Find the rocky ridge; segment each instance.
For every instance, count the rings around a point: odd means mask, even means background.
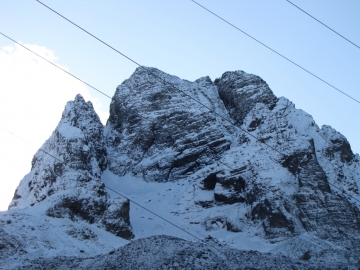
[[[25,211],[32,207],[44,209],[45,215],[52,218],[67,218],[75,222],[87,222],[121,237],[129,239],[142,233],[132,229],[130,223],[135,221],[127,200],[109,196],[103,184],[114,184],[120,191],[126,191],[125,177],[134,177],[145,181],[143,185],[157,185],[158,192],[139,193],[139,197],[164,215],[170,215],[192,230],[224,239],[245,235],[271,245],[271,252],[295,258],[303,256],[326,260],[337,258],[339,264],[352,266],[358,263],[357,259],[360,252],[360,193],[360,159],[358,154],[354,154],[345,137],[328,126],[318,127],[310,115],[298,109],[286,98],[275,96],[263,79],[241,71],[227,72],[213,82],[207,76],[191,82],[167,74],[154,68],[146,68],[176,88],[160,81],[142,68],[138,68],[131,77],[117,88],[110,107],[110,116],[106,126],[102,126],[90,103],[85,103],[80,96],[66,106],[62,119],[53,134],[42,149],[66,162],[67,166],[43,154],[41,150],[34,156],[32,170],[21,182],[10,205],[10,211]],[[167,197],[169,186],[181,185],[173,198]],[[117,184],[107,178],[110,172],[117,178]],[[231,243],[238,248],[246,248],[240,243]]]
[[[29,269],[37,269],[45,264],[50,268],[55,269],[239,269],[325,269],[340,269],[342,264],[335,262],[330,263],[326,261],[319,260],[315,263],[308,260],[308,254],[304,253],[303,257],[295,260],[289,258],[284,256],[278,256],[268,253],[262,253],[254,251],[242,251],[230,248],[221,244],[217,243],[210,238],[206,239],[203,243],[194,243],[178,238],[167,236],[155,236],[147,238],[139,239],[120,248],[98,256],[87,258],[57,256],[50,259],[39,258],[26,262],[22,262],[20,267],[15,267],[12,269],[21,269],[22,265]],[[161,258],[158,254],[162,254]]]

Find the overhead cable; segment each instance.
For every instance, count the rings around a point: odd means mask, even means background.
[[[204,6],[193,0],[189,0],[191,1],[210,13],[224,22],[252,39],[265,47],[281,57],[286,60],[293,64],[307,73],[311,75],[329,86],[356,102],[360,104],[360,101],[346,93],[318,76],[311,72],[307,69],[303,67],[296,63],[277,51],[273,49],[244,31],[215,13]]]
[[[356,44],[345,37],[339,33],[337,32],[333,29],[311,15],[309,13],[302,9],[301,8],[290,1],[289,0],[285,0],[289,3],[307,15],[321,24],[339,36],[356,47],[359,49],[360,49],[360,47]]]

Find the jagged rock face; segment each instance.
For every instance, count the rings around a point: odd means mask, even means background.
[[[327,142],[327,145],[325,149],[323,154],[330,160],[339,159],[344,163],[350,163],[354,158],[355,157],[351,149],[350,145],[344,136],[337,132],[329,126],[323,126],[320,132],[319,132],[321,137]]]
[[[226,72],[219,78],[214,81],[214,82],[218,89],[219,95],[230,115],[235,121],[234,121],[237,125],[241,125],[246,116],[255,105],[257,103],[262,103],[271,108],[275,105],[277,99],[270,89],[266,82],[256,75],[249,74],[242,71],[237,71],[233,72]],[[259,119],[255,119],[249,126],[249,129],[254,129],[260,124]]]
[[[34,156],[30,173],[24,177],[16,191],[9,208],[25,208],[46,201],[46,215],[57,218],[68,218],[72,220],[82,219],[90,223],[98,222],[101,218],[100,224],[104,224],[107,230],[114,231],[107,227],[109,212],[118,210],[116,217],[111,217],[113,223],[118,222],[116,236],[132,237],[130,224],[128,216],[129,206],[129,201],[110,201],[104,185],[100,179],[102,172],[107,168],[106,150],[103,137],[103,126],[91,103],[86,101],[78,94],[74,101],[70,101],[66,106],[59,124],[51,136]]]
[[[219,101],[219,97],[215,86],[208,77],[202,78],[194,82],[185,81],[173,76],[164,73],[154,68],[147,68],[157,76],[174,85],[184,93],[161,82],[142,68],[138,68],[131,77],[118,87],[110,107],[110,117],[107,124],[106,133],[106,139],[109,152],[109,169],[120,176],[129,172],[141,176],[148,181],[166,182],[181,179],[214,162],[221,157],[222,153],[228,149],[230,145],[229,131],[231,127],[222,119],[211,112],[189,97],[188,94],[221,115],[227,116],[225,108]]]

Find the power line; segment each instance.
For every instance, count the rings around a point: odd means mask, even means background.
[[[289,0],[285,0],[289,3],[294,6],[301,11],[307,15],[321,24],[336,34],[350,43],[359,49],[360,49],[360,47],[356,44],[345,37],[328,26],[320,21],[320,20],[317,19],[313,16],[309,14],[309,13],[302,9],[301,8],[290,1]]]
[[[166,219],[145,207],[141,205],[135,201],[120,193],[104,184],[105,187],[113,192],[126,199],[148,212],[163,220],[173,226],[184,232],[189,235],[202,242],[205,242],[205,244],[209,245],[207,242],[193,234],[180,227],[172,222]],[[68,166],[71,170],[75,171],[87,177],[89,177],[95,180],[97,180],[92,176],[71,167],[71,164],[68,163],[40,148],[39,151],[40,151],[58,161],[63,164]],[[24,139],[20,137],[8,130],[0,126],[0,128],[19,139],[32,146],[35,147],[33,144]],[[301,208],[298,209],[306,216],[309,221],[309,223],[314,232],[316,232],[316,230],[313,226],[310,221],[310,219],[305,212],[303,212]],[[233,168],[226,164],[220,161],[218,162],[226,166],[231,169],[233,169]],[[212,247],[218,250],[220,250],[214,246],[210,245]],[[348,237],[349,236],[345,235],[346,238],[351,241]],[[337,226],[333,220],[332,221],[336,227],[338,227]],[[319,197],[316,195],[319,200],[320,201]],[[305,183],[307,183],[306,180]]]
[[[309,74],[326,84],[344,95],[351,99],[360,104],[360,101],[358,100],[331,84],[326,81],[308,70],[291,60],[282,54],[273,49],[257,39],[252,36],[239,28],[233,24],[226,20],[197,2],[193,0],[190,0],[205,10],[221,20],[252,39],[265,47],[283,58]],[[36,1],[40,2],[37,0],[36,0]]]

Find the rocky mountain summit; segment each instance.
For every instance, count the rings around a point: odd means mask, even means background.
[[[109,150],[109,169],[118,175],[124,175],[129,172],[140,176],[147,181],[165,182],[183,179],[205,166],[212,164],[221,157],[224,152],[229,149],[231,144],[230,133],[231,126],[195,101],[184,94],[184,92],[216,112],[227,116],[224,105],[220,103],[216,87],[209,78],[202,78],[194,82],[188,82],[153,69],[150,70],[175,87],[163,83],[143,69],[138,68],[132,76],[118,87],[110,107],[110,116],[105,129],[105,135],[107,146]]]
[[[122,256],[129,258],[129,250],[141,249],[155,257],[151,263],[149,256],[143,259],[150,263],[138,264],[149,269],[146,265],[168,265],[180,269],[193,265],[191,269],[220,269],[221,262],[228,261],[230,270],[240,263],[214,251],[206,251],[206,245],[199,243],[188,249],[194,239],[167,226],[163,221],[149,216],[139,205],[144,206],[202,239],[209,235],[234,255],[246,258],[256,250],[257,266],[252,260],[248,267],[261,268],[274,268],[276,257],[284,256],[278,263],[290,268],[292,263],[303,269],[340,266],[360,267],[360,156],[353,153],[347,139],[329,126],[318,127],[310,115],[299,109],[284,97],[277,98],[262,78],[241,71],[227,72],[213,81],[207,76],[192,82],[167,74],[155,68],[136,68],[131,77],[118,86],[110,106],[110,115],[105,128],[101,123],[90,102],[86,102],[79,95],[67,104],[61,120],[55,131],[33,158],[31,172],[21,181],[7,212],[0,215],[3,226],[0,232],[0,256],[15,268],[24,264],[26,257],[34,267],[45,260],[57,267],[65,265],[77,268],[74,258],[83,264],[95,265],[91,256],[100,256],[95,268],[107,267],[114,261],[110,254],[95,250],[101,246],[104,251],[117,249],[117,260],[122,260],[125,268],[136,263],[130,259],[127,263]],[[48,252],[49,237],[36,235],[31,228],[48,228],[47,221],[55,224],[56,234],[65,235],[61,243]],[[201,257],[188,257],[191,263],[185,265],[178,253],[161,257],[161,248],[155,253],[148,250],[154,241],[183,254],[196,254]],[[105,185],[131,198],[137,205],[106,189]],[[60,257],[65,242],[73,254]],[[35,223],[32,227],[20,226],[25,222]],[[135,236],[136,241],[126,246],[122,246]],[[185,240],[177,240],[169,236],[181,237]]]

